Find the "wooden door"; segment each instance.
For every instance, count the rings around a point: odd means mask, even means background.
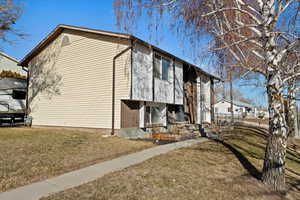
[[[121,103],[121,128],[128,128],[139,127],[139,103],[138,101],[134,101],[122,100]]]

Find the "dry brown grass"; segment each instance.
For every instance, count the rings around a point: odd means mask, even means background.
[[[147,199],[156,200],[171,199],[179,200],[206,199],[204,200],[217,199],[223,200],[232,199],[263,200],[296,199],[300,199],[299,176],[297,179],[297,172],[299,175],[300,151],[289,150],[287,164],[287,168],[295,172],[287,172],[288,190],[285,198],[273,192],[259,181],[260,172],[264,150],[265,143],[263,134],[259,131],[249,129],[247,130],[237,129],[231,133],[234,135],[219,141],[213,141],[174,151],[121,171],[109,174],[95,181],[42,199],[46,200],[149,200]],[[296,145],[300,145],[300,141],[295,141]]]
[[[126,154],[138,151],[153,146],[152,142],[138,141],[131,141],[114,137],[103,138],[101,133],[92,130],[72,129],[73,130],[54,128],[56,129],[44,128],[0,128],[0,192],[37,181],[42,180],[70,171],[103,161],[108,160]]]
[[[247,119],[243,119],[248,122],[252,122],[265,125],[269,125],[269,119],[264,119],[250,118],[245,118]]]

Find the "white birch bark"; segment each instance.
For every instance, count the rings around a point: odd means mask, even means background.
[[[292,79],[288,81],[288,95],[287,106],[288,104],[287,113],[287,121],[289,130],[288,135],[290,137],[295,137],[296,135],[297,128],[296,109],[297,109],[296,102],[296,79]]]
[[[280,63],[282,57],[276,59],[277,51],[274,32],[276,23],[275,0],[269,0],[263,4],[262,10],[264,23],[263,33],[265,37],[265,49],[266,58],[265,62],[267,66],[267,88],[270,118],[269,123],[270,126],[268,139],[265,154],[263,169],[262,179],[264,183],[272,185],[276,191],[285,191],[285,167],[286,151],[288,130],[285,115],[283,92],[283,83]]]

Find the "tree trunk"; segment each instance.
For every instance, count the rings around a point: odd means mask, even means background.
[[[287,135],[287,128],[285,114],[284,103],[282,93],[283,95],[283,84],[279,72],[274,71],[269,73],[268,80],[268,84],[267,89],[269,101],[269,108],[270,118],[269,123],[270,127],[269,130],[269,134],[266,148],[265,152],[265,156],[263,170],[262,179],[264,183],[272,185],[276,191],[285,191],[285,159],[286,155]]]
[[[287,115],[288,133],[288,137],[295,137],[296,135],[296,131],[298,131],[298,124],[296,116],[297,114],[296,108],[297,110],[296,101],[296,79],[292,79],[288,81],[288,102]]]

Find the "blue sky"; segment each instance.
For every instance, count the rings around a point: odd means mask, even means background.
[[[59,24],[63,24],[72,25],[105,30],[109,31],[124,32],[115,25],[116,23],[113,7],[113,0],[16,0],[25,6],[22,17],[17,22],[15,28],[28,35],[25,39],[14,39],[14,45],[6,44],[1,44],[2,51],[18,59],[21,59],[49,33]],[[157,45],[164,49],[181,57],[182,57],[182,53],[177,47],[178,44],[176,38],[171,34],[167,34]],[[150,36],[148,32],[141,28],[133,33],[142,39],[149,41]],[[154,43],[156,42],[150,41]]]
[[[15,28],[28,35],[25,39],[15,38],[11,36],[9,39],[13,40],[13,44],[4,43],[0,44],[1,51],[3,51],[9,55],[18,59],[21,59],[31,50],[59,24],[63,24],[72,25],[105,30],[109,31],[124,32],[115,25],[116,23],[113,5],[113,0],[16,0],[17,2],[22,4],[24,8],[22,16],[17,22]],[[149,42],[175,55],[200,66],[210,73],[214,69],[206,63],[204,64],[199,61],[197,62],[192,54],[191,48],[182,48],[182,40],[178,39],[175,34],[166,27],[158,34],[158,38],[156,38],[148,31],[146,23],[139,23],[139,28],[133,31],[133,34],[140,38]],[[239,88],[246,96],[252,99],[259,104],[265,104],[266,98],[262,94],[262,90],[255,90],[252,88],[246,87],[240,88],[238,84],[235,87]]]

